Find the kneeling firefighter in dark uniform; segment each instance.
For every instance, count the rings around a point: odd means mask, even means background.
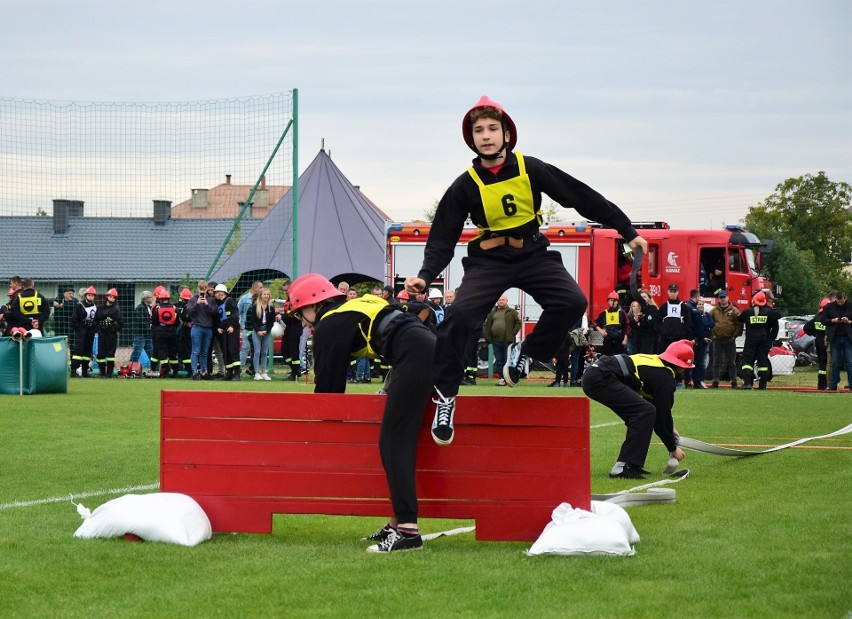
[[[379,439],[379,449],[388,484],[394,515],[388,524],[367,538],[378,543],[368,548],[369,552],[390,552],[422,548],[422,540],[417,525],[418,507],[415,484],[416,450],[424,413],[432,388],[432,362],[436,337],[415,315],[390,306],[386,300],[369,294],[347,301],[339,290],[321,274],[309,273],[294,280],[289,288],[290,313],[300,319],[304,327],[313,329],[313,346],[316,393],[344,393],[346,386],[346,375],[351,357],[384,358],[392,364],[393,370],[387,389],[387,396]]]
[[[649,473],[643,468],[650,444],[652,432],[656,433],[668,450],[671,458],[681,461],[685,455],[678,445],[678,440],[671,412],[676,388],[675,377],[687,369],[694,367],[694,354],[692,342],[688,340],[680,340],[669,345],[665,351],[658,355],[645,354],[602,356],[584,372],[582,383],[583,390],[588,397],[610,408],[626,423],[627,433],[617,460],[610,473],[610,477],[617,478],[643,479]]]

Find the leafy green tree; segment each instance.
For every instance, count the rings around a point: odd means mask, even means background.
[[[844,182],[834,182],[828,179],[824,172],[820,171],[816,176],[809,174],[795,178],[790,178],[779,184],[773,193],[761,203],[751,208],[744,221],[747,227],[761,238],[787,242],[802,252],[810,252],[815,271],[820,277],[823,287],[839,287],[848,281],[842,270],[852,254],[852,186]],[[765,258],[768,271],[777,270],[776,260],[783,259],[770,254]],[[791,281],[777,281],[786,289]]]
[[[819,299],[825,296],[828,285],[821,277],[815,263],[813,255],[809,250],[801,251],[794,242],[779,239],[774,242],[772,253],[766,256],[766,274],[774,283],[782,285],[782,293],[778,301],[780,309],[786,314],[811,314],[816,312]]]

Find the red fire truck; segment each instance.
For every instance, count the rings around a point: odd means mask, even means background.
[[[709,276],[715,267],[721,268],[730,299],[741,310],[747,309],[753,292],[770,289],[770,281],[760,275],[761,252],[767,253],[771,248],[770,243],[763,244],[756,236],[737,226],[729,226],[721,230],[673,230],[664,222],[634,223],[638,232],[648,240],[649,249],[641,270],[641,287],[648,289],[658,304],[666,300],[668,286],[673,283],[679,286],[682,301],[686,299],[690,289],[699,288],[710,303],[715,301],[712,292],[706,288]],[[549,240],[553,249],[560,252],[565,266],[585,292],[589,300],[589,317],[595,317],[607,307],[606,296],[614,290],[625,288],[624,274],[628,273],[632,256],[624,239],[615,231],[590,222],[564,224],[553,223],[540,229]],[[407,276],[416,275],[422,262],[424,248],[430,229],[429,223],[390,224],[387,231],[386,262],[388,277],[398,291]],[[431,286],[442,290],[459,287],[463,273],[461,260],[466,254],[465,245],[478,235],[475,226],[464,230],[453,259]],[[518,308],[525,324],[524,333],[528,333],[540,316],[541,309],[531,297],[514,289],[507,292],[510,304]]]

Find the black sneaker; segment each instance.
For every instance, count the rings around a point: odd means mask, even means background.
[[[448,445],[452,443],[454,436],[454,429],[453,422],[455,407],[455,397],[446,398],[436,389],[438,396],[432,400],[436,405],[436,411],[431,429],[431,433],[434,441],[439,445]]]
[[[525,377],[528,372],[528,358],[521,353],[521,343],[514,343],[509,346],[507,361],[503,368],[503,377],[509,387],[513,387],[517,385],[521,378]]]
[[[611,472],[608,477],[613,478],[640,479],[644,479],[649,472],[640,467],[637,467],[628,463],[625,463],[621,471],[615,474]]]
[[[386,538],[376,545],[372,545],[367,548],[367,552],[374,553],[385,553],[421,549],[423,545],[422,538],[419,534],[411,536],[407,536],[400,533],[397,530],[391,529]]]
[[[397,530],[390,526],[390,524],[386,524],[374,533],[361,539],[367,541],[375,541],[380,543],[386,539],[393,532]]]

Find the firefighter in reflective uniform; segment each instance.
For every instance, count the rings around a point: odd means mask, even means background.
[[[627,341],[627,315],[620,306],[620,298],[618,293],[614,291],[608,295],[608,308],[599,314],[595,323],[596,330],[603,338],[602,354],[610,356],[625,352]]]
[[[643,479],[648,472],[643,468],[650,444],[652,432],[656,433],[669,452],[669,457],[681,461],[685,455],[678,445],[678,439],[671,412],[674,403],[675,385],[675,376],[694,366],[694,355],[692,341],[680,340],[669,345],[666,350],[658,355],[646,354],[603,356],[585,370],[582,380],[582,387],[587,396],[613,410],[624,422],[627,427],[627,433],[616,462],[608,476],[615,478]]]
[[[301,276],[293,282],[289,292],[291,313],[301,321],[304,327],[313,329],[313,346],[316,393],[344,393],[346,386],[346,373],[351,356],[373,358],[381,356],[391,362],[393,369],[388,386],[379,438],[379,451],[386,476],[394,515],[387,525],[368,538],[377,543],[367,549],[372,552],[392,552],[423,547],[417,524],[418,507],[415,484],[415,471],[418,439],[422,425],[424,411],[432,389],[432,360],[436,337],[413,313],[401,311],[379,297],[369,294],[344,302],[343,294],[321,275],[311,273]]]
[[[223,284],[217,284],[214,290],[214,295],[218,308],[218,324],[216,328],[216,338],[223,353],[225,371],[224,380],[240,381],[241,376],[241,367],[239,355],[240,349],[240,333],[239,312],[236,302],[228,293],[227,287]]]
[[[71,377],[76,377],[79,368],[82,377],[88,377],[96,329],[95,318],[97,308],[95,304],[96,292],[94,286],[89,286],[84,292],[83,298],[75,307],[71,317],[71,325],[75,333],[75,350],[71,357]]]
[[[818,369],[818,390],[828,390],[827,377],[827,360],[828,356],[826,342],[826,331],[827,327],[822,321],[824,308],[831,301],[827,298],[823,298],[820,302],[818,313],[809,321],[803,326],[803,330],[806,334],[815,338],[815,348],[817,353]]]
[[[755,376],[759,375],[759,389],[766,389],[767,384],[772,378],[772,371],[768,353],[773,341],[776,337],[779,329],[777,312],[767,305],[768,299],[764,291],[759,291],[754,296],[752,300],[753,305],[738,316],[738,321],[744,324],[745,340],[740,367],[738,374],[743,381],[742,389],[752,389]]]
[[[115,354],[118,343],[118,334],[123,327],[123,320],[121,311],[117,304],[118,294],[117,289],[113,288],[106,292],[104,303],[97,308],[94,320],[98,336],[98,351],[97,360],[101,378],[113,378],[115,363]]]
[[[32,329],[43,330],[52,311],[51,306],[43,295],[35,290],[34,281],[30,278],[24,278],[21,282],[23,286],[11,300],[10,305],[11,310],[6,319],[9,329],[16,327],[24,329],[28,331]]]
[[[151,310],[151,331],[153,343],[153,355],[151,359],[151,374],[157,373],[160,377],[167,377],[170,371],[173,378],[177,378],[180,365],[178,357],[178,344],[177,331],[179,323],[179,310],[170,300],[170,292],[163,286],[159,286],[154,290],[155,303]]]

